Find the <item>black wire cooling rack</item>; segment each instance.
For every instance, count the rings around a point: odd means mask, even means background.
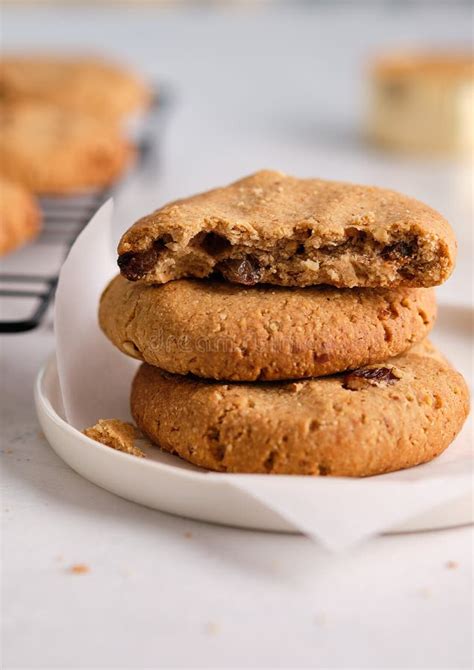
[[[93,214],[108,197],[110,189],[72,197],[40,198],[39,203],[43,218],[41,234],[33,245],[39,253],[49,253],[56,258],[53,247],[59,248],[59,255],[64,259],[77,236],[88,222]],[[26,269],[13,273],[0,273],[0,300],[17,301],[12,311],[22,315],[17,318],[0,321],[0,333],[16,333],[31,330],[39,326],[54,295],[58,279],[59,267],[55,267],[52,274],[32,273]]]
[[[39,201],[43,219],[42,224],[42,232],[35,242],[26,248],[24,256],[12,265],[12,271],[0,271],[0,309],[0,333],[18,333],[32,330],[40,325],[54,297],[57,284],[60,266],[78,235],[83,229],[97,209],[110,197],[114,187],[65,197],[41,197]],[[138,159],[134,170],[142,169],[154,152],[159,135],[156,131],[169,104],[169,96],[164,94],[161,86],[160,93],[154,96],[153,103],[138,144]],[[42,256],[41,270],[35,271],[35,253]],[[45,256],[47,265],[53,268],[48,271],[44,271],[44,260]],[[15,314],[12,318],[4,318],[9,313]],[[21,271],[17,269],[21,265]]]

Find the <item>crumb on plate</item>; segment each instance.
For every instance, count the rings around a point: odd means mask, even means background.
[[[135,441],[141,436],[137,428],[131,424],[117,419],[101,419],[93,426],[85,429],[83,433],[90,438],[112,448],[141,458],[146,457],[144,451],[134,445]]]

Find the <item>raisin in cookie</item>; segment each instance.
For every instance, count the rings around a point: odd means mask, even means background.
[[[290,286],[325,284],[341,287],[393,287],[397,286],[428,287],[440,284],[450,275],[454,264],[456,244],[453,232],[442,216],[428,206],[398,193],[380,188],[314,179],[297,179],[277,172],[262,171],[227,186],[171,203],[138,221],[123,235],[118,248],[118,263],[122,273],[128,280],[161,283],[183,277],[207,277],[218,271],[227,281],[248,285],[263,283]]]
[[[435,356],[409,353],[376,366],[364,367],[342,375],[289,383],[225,384],[172,375],[145,363],[140,367],[133,382],[131,394],[132,414],[138,426],[149,438],[166,451],[175,453],[191,463],[213,470],[232,472],[345,476],[354,477],[374,475],[406,468],[430,461],[448,447],[461,428],[469,409],[468,391],[462,376]]]
[[[302,289],[264,286],[246,288],[227,283],[202,280],[180,280],[157,286],[129,282],[119,275],[111,282],[102,295],[99,311],[100,326],[109,339],[124,353],[174,373],[190,373],[207,378],[243,381],[298,378],[331,374],[352,367],[378,362],[401,353],[426,336],[434,323],[436,312],[434,289],[335,289],[331,287],[309,287]]]
[[[37,236],[41,226],[41,217],[38,205],[33,195],[20,185],[0,177],[0,256],[12,251]]]
[[[14,104],[28,102],[42,102],[54,104],[68,110],[91,114],[102,119],[115,122],[147,106],[150,99],[149,89],[139,77],[123,68],[98,58],[58,57],[32,54],[21,56],[12,54],[0,59],[0,98],[3,104]]]
[[[50,105],[19,105],[12,107],[3,107],[0,111],[0,153],[2,157],[0,171],[2,175],[21,183],[36,193],[67,193],[107,185],[116,180],[128,165],[133,154],[131,147],[116,126],[82,114],[72,113]]]

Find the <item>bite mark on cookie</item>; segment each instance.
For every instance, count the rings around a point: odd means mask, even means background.
[[[137,222],[123,236],[118,248],[121,273],[132,281],[142,280],[151,283],[162,283],[184,277],[206,278],[218,272],[229,282],[246,285],[265,283],[287,286],[303,286],[326,284],[340,287],[419,286],[434,286],[445,280],[452,270],[455,253],[455,239],[447,223],[439,214],[422,203],[386,189],[312,179],[298,179],[269,171],[261,171],[232,184],[167,205]],[[173,243],[157,250],[155,246],[166,234],[173,234]]]
[[[122,274],[130,281],[137,281],[143,278],[154,268],[167,244],[172,241],[171,235],[164,235],[154,241],[152,247],[147,250],[138,252],[127,252],[119,256],[117,263]]]

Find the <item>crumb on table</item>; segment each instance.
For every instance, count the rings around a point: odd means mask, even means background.
[[[69,569],[69,572],[73,574],[85,574],[90,572],[90,568],[87,564],[76,564],[72,565]]]

